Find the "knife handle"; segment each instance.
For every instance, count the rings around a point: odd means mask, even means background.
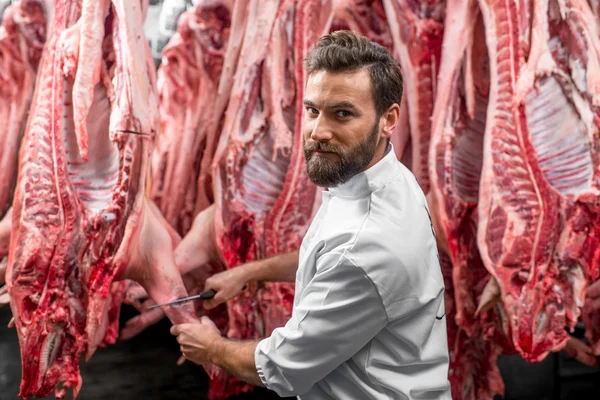
[[[216,291],[214,289],[210,289],[201,293],[201,299],[211,299],[216,295]]]

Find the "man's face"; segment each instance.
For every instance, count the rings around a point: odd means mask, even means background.
[[[334,73],[319,71],[312,73],[308,78],[304,97],[303,140],[308,175],[315,184],[322,187],[333,187],[343,183],[366,168],[372,160],[376,150],[380,135],[380,126],[373,101],[369,73],[365,68],[356,72],[346,73]]]

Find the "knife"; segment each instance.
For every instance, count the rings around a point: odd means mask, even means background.
[[[215,296],[216,292],[215,290],[209,289],[197,295],[190,296],[179,299],[171,302],[160,304],[154,305],[147,308],[150,309],[157,308],[157,307],[170,305],[175,306],[197,299],[201,299],[205,300],[207,299],[211,299]]]
[[[155,305],[148,307],[148,309],[158,308],[157,307],[170,305],[172,306],[176,306],[196,299],[200,299],[204,300],[211,299],[215,296],[216,292],[214,289],[209,289],[197,295],[190,296],[179,299],[171,302]],[[246,289],[246,285],[243,286],[242,290]]]

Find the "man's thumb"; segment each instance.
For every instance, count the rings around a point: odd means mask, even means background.
[[[218,291],[213,298],[204,302],[204,308],[207,309],[211,309],[216,307],[225,301],[222,291]]]

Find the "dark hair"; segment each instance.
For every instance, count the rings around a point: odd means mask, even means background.
[[[403,89],[403,79],[399,65],[385,47],[371,41],[367,38],[348,30],[339,30],[321,37],[315,47],[304,61],[304,65],[308,75],[316,71],[323,70],[336,73],[351,72],[364,68],[368,68],[370,73],[373,99],[377,115],[380,116],[395,103],[400,105]]]

